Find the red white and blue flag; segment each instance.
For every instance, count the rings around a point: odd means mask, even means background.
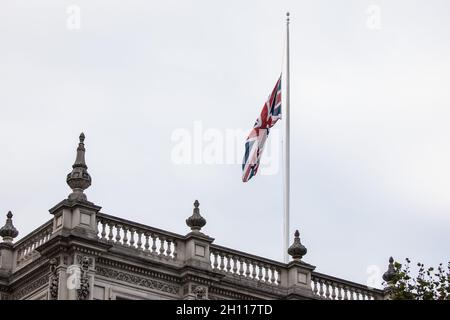
[[[243,182],[249,181],[257,172],[259,167],[261,155],[263,151],[266,139],[268,138],[270,128],[281,118],[281,75],[272,92],[264,105],[260,115],[256,121],[253,128],[248,137],[245,144],[245,153],[242,166],[243,174],[242,178]]]

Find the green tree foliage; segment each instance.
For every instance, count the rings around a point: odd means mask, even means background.
[[[391,283],[391,299],[396,300],[450,300],[450,261],[448,264],[446,269],[441,262],[436,269],[432,267],[427,267],[422,263],[416,263],[419,269],[416,277],[411,276],[410,267],[411,259],[406,258],[406,264],[403,265],[397,262],[394,262],[395,274]]]

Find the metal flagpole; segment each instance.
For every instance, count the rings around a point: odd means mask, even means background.
[[[286,28],[287,32],[286,47],[286,97],[285,120],[285,126],[284,161],[285,159],[284,168],[284,236],[284,258],[286,264],[289,260],[288,250],[289,244],[290,222],[289,224],[290,214],[290,82],[290,65],[289,48],[289,31],[290,15],[288,11],[286,14]]]

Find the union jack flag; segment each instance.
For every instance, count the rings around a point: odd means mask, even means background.
[[[281,118],[281,75],[268,99],[264,105],[260,115],[256,121],[252,130],[247,138],[245,145],[245,153],[242,166],[243,174],[242,178],[243,182],[247,182],[257,173],[261,157],[267,137],[268,137],[270,128]]]

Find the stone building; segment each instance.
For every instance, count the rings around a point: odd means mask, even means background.
[[[0,299],[62,300],[123,299],[384,299],[384,291],[316,272],[315,267],[301,260],[307,251],[301,243],[297,230],[294,241],[288,252],[292,257],[292,261],[286,264],[218,245],[211,237],[200,231],[207,221],[201,216],[198,201],[194,202],[193,214],[185,220],[190,230],[185,236],[103,213],[101,207],[89,201],[84,192],[92,183],[85,160],[84,134],[81,134],[73,169],[67,176],[67,183],[73,191],[70,195],[50,209],[51,219],[15,243],[19,231],[13,226],[12,213],[8,211],[6,223],[0,230],[3,240],[0,244]]]

